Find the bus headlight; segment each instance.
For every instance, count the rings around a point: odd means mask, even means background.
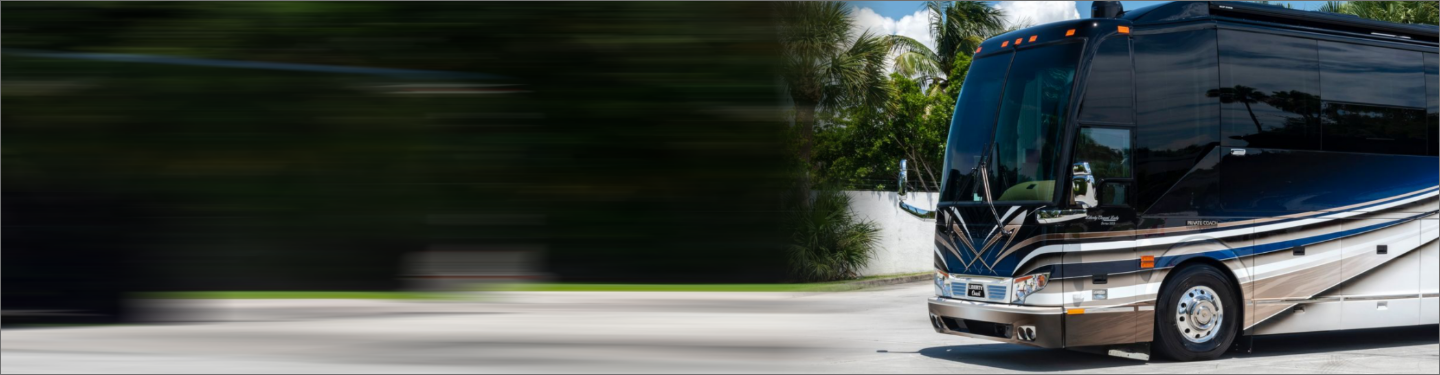
[[[1048,284],[1049,272],[1031,274],[1017,278],[1012,281],[1012,290],[1014,294],[1013,303],[1022,305],[1027,297],[1045,288]]]
[[[941,297],[950,297],[949,293],[950,289],[947,282],[948,276],[944,271],[936,271],[934,277],[935,291],[935,295]]]

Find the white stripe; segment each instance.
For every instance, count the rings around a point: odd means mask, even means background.
[[[1158,245],[1178,244],[1184,242],[1201,241],[1268,232],[1330,221],[1334,219],[1349,217],[1366,213],[1372,211],[1346,211],[1321,216],[1325,219],[1303,219],[1286,222],[1255,227],[1240,228],[1210,233],[1189,233],[1172,236],[1140,239],[1140,240],[1071,244],[1049,245],[1039,248],[1025,256],[1016,268],[1026,266],[1029,261],[1041,255],[1054,253],[1095,251],[1137,248]],[[1376,210],[1393,207],[1440,195],[1440,192],[1430,192],[1367,209],[1365,210]]]
[[[1025,301],[1027,305],[1035,305],[1044,306],[1061,305],[1073,302],[1076,296],[1081,297],[1085,301],[1090,302],[1093,295],[1093,290],[1053,293],[1047,293],[1043,290],[1039,293],[1027,297]],[[1158,292],[1150,292],[1152,288],[1158,291],[1161,282],[1124,286],[1107,288],[1107,300],[1121,300],[1144,295],[1152,297]],[[1058,281],[1052,281],[1047,288],[1060,286]]]

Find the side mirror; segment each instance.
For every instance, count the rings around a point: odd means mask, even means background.
[[[1095,179],[1093,175],[1092,170],[1088,162],[1077,162],[1072,167],[1072,179],[1071,202],[1074,206],[1079,206],[1086,209],[1096,207],[1098,204]]]
[[[1053,208],[1037,210],[1037,221],[1043,224],[1055,224],[1086,218],[1089,209],[1098,205],[1096,194],[1095,179],[1090,165],[1086,162],[1080,162],[1072,165],[1072,186],[1070,200],[1071,206],[1079,206],[1066,209]]]
[[[934,219],[936,215],[935,211],[922,209],[905,203],[907,175],[908,176],[907,160],[903,158],[900,162],[900,168],[897,193],[899,197],[898,202],[898,207],[903,211],[921,219]]]
[[[900,171],[899,172],[897,188],[898,186],[898,195],[903,198],[906,194],[906,183],[908,179],[907,159],[901,159],[899,166]]]

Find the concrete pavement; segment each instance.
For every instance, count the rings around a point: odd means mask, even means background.
[[[5,373],[453,373],[530,372],[639,373],[666,372],[992,373],[1031,372],[1134,373],[1440,373],[1440,334],[1435,326],[1258,338],[1253,353],[1233,353],[1221,360],[1196,363],[1142,362],[1070,351],[1038,349],[933,333],[926,320],[924,300],[933,290],[927,282],[836,293],[784,293],[550,292],[489,294],[486,302],[448,301],[193,301],[183,315],[195,323],[75,328],[7,329],[0,337],[0,369]]]

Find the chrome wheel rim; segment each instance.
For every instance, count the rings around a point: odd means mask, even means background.
[[[1215,338],[1223,325],[1223,304],[1213,289],[1205,286],[1195,286],[1181,295],[1177,304],[1175,320],[1177,329],[1180,335],[1190,342],[1195,343],[1206,343]]]

